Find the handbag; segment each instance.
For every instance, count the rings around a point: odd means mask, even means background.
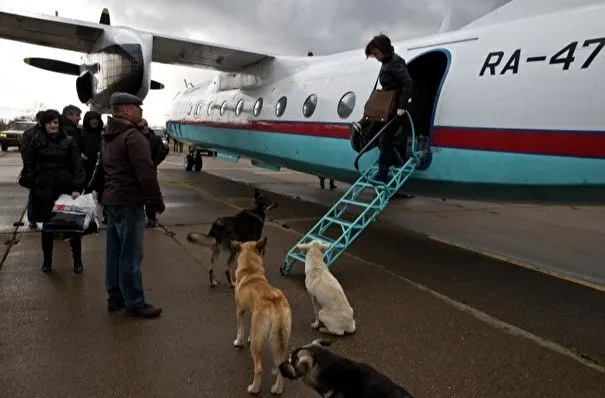
[[[378,121],[384,122],[389,119],[396,109],[399,94],[399,90],[377,90],[378,77],[374,88],[364,107],[364,111],[363,120]]]

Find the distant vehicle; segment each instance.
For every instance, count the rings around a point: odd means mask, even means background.
[[[15,146],[21,151],[21,142],[22,136],[24,131],[31,127],[35,125],[35,122],[27,121],[16,121],[11,124],[7,130],[0,132],[0,145],[2,151],[8,151],[8,147]]]

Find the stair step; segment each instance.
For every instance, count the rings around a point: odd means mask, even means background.
[[[332,239],[326,237],[322,235],[308,234],[307,236],[312,240],[318,239],[326,243],[331,244],[329,245],[335,247],[339,248],[343,248],[345,246],[340,242],[336,243],[336,241]]]
[[[347,227],[358,227],[354,225],[354,222],[350,221],[344,220],[337,218],[326,216],[325,219],[333,223],[341,225]]]
[[[341,199],[340,202],[345,203],[356,206],[364,208],[377,208],[379,207],[375,205],[371,205],[371,203],[363,202],[358,201],[349,199]]]

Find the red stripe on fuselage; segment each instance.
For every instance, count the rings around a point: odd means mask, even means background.
[[[434,126],[432,133],[431,145],[441,147],[534,154],[585,157],[605,157],[605,132],[598,131],[592,132],[577,131],[508,129],[452,127]],[[288,134],[308,135],[322,137],[349,139],[348,123],[326,123],[279,121],[251,121],[240,123],[230,123],[196,121],[180,123],[219,128],[274,132]]]
[[[545,130],[499,129],[452,127],[434,127],[431,145],[443,147],[521,153],[527,153],[545,155],[555,155],[581,157],[605,157],[605,132],[564,131],[558,130]]]

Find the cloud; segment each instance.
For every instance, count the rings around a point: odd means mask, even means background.
[[[448,9],[456,10],[451,25],[459,27],[509,1],[507,0],[386,0],[361,1],[339,0],[301,0],[295,1],[273,0],[260,0],[253,2],[246,0],[225,0],[221,1],[207,0],[171,0],[169,8],[164,1],[152,0],[138,1],[105,0],[115,21],[125,20],[141,29],[152,30],[240,47],[245,47],[277,54],[301,55],[312,49],[317,55],[363,47],[369,38],[380,32],[385,32],[394,40],[401,40],[437,32]]]
[[[3,0],[2,10],[8,8],[18,12],[42,13],[52,15],[57,9],[59,16],[97,23],[104,7],[109,8],[112,25],[122,25],[154,32],[277,54],[290,55],[304,55],[310,50],[318,55],[364,47],[367,41],[376,33],[385,32],[395,41],[436,33],[448,10],[452,10],[450,26],[457,29],[509,0],[383,0],[363,1],[339,0],[255,0],[131,0],[127,2],[120,0],[55,0],[51,2],[44,0]],[[78,100],[75,90],[75,77],[45,71],[23,64],[23,58],[30,56],[47,57],[79,64],[81,54],[5,40],[0,40],[0,51],[3,55],[3,72],[0,76],[0,90],[4,96],[0,103],[0,117],[14,116],[40,103],[59,109],[71,103],[86,109]],[[169,65],[152,64],[152,78],[165,84],[165,90],[150,91],[145,101],[145,115],[151,124],[163,124],[172,99],[178,91],[185,87],[183,79],[194,83],[211,79],[214,73],[201,69]]]

